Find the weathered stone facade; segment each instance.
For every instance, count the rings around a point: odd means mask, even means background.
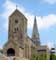
[[[37,26],[36,26],[36,18],[35,18],[34,26],[35,28],[33,29],[33,32],[35,32],[35,33],[33,33],[33,37],[32,38],[30,38],[27,36],[27,18],[22,13],[16,9],[15,11],[9,16],[9,30],[8,30],[8,40],[7,43],[4,45],[3,51],[4,51],[4,53],[6,56],[16,56],[16,57],[20,57],[21,58],[31,59],[31,58],[34,55],[42,54],[42,52],[44,52],[44,55],[46,53],[48,59],[47,60],[49,60],[49,53],[48,52],[50,51],[47,49],[47,47],[45,47],[43,48],[43,46],[40,45],[39,34],[37,32],[38,29],[37,29]],[[39,52],[38,49],[41,50],[41,48],[43,48],[43,50]],[[39,44],[36,44],[36,42],[39,43]],[[45,48],[45,51],[43,51],[44,49]],[[45,51],[48,51],[48,52],[45,52]],[[36,30],[34,31],[34,30]],[[37,40],[35,41],[35,40]],[[37,34],[36,33],[37,33]],[[35,35],[34,34],[35,34]]]

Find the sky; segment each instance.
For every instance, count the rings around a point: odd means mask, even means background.
[[[27,32],[29,37],[31,37],[32,33],[32,31],[34,20],[34,18],[36,15],[37,25],[40,37],[40,41],[42,45],[47,45],[50,49],[52,47],[56,47],[56,0],[1,0],[0,3],[0,48],[3,48],[4,44],[8,41],[8,26],[9,22],[8,24],[9,19],[8,19],[10,15],[11,13],[12,15],[12,12],[16,9],[16,5],[17,5],[17,9],[25,15],[28,20],[28,25],[27,28],[28,26],[27,30],[28,28]]]

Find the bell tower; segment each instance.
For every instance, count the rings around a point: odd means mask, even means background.
[[[15,56],[24,57],[24,44],[25,38],[27,35],[27,20],[25,16],[18,10],[16,9],[9,17],[9,23],[8,36],[8,40],[5,44],[3,50],[5,55],[10,56]]]
[[[24,41],[24,37],[26,36],[27,32],[27,20],[23,14],[22,16],[22,13],[16,9],[9,17],[9,27],[8,40],[11,40],[16,41],[20,44],[22,45]]]

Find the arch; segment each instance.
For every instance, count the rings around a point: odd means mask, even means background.
[[[13,48],[9,48],[7,51],[7,56],[15,56],[15,50]]]

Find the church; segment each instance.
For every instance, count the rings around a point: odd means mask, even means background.
[[[49,60],[50,56],[50,52],[48,47],[46,45],[42,46],[40,43],[40,39],[38,30],[37,26],[36,17],[34,19],[34,23],[32,33],[32,37],[30,38],[27,34],[27,21],[28,21],[26,17],[17,9],[15,9],[15,11],[10,15],[8,21],[9,19],[8,33],[8,40],[5,44],[3,48],[3,53],[8,57],[15,57],[17,58],[15,60],[23,60],[21,59],[27,60],[31,60],[32,56],[35,55],[40,56],[44,56],[42,57],[46,56],[48,58],[44,58],[42,59],[43,58],[38,58],[38,60]],[[17,59],[18,56],[20,58],[18,59]]]

